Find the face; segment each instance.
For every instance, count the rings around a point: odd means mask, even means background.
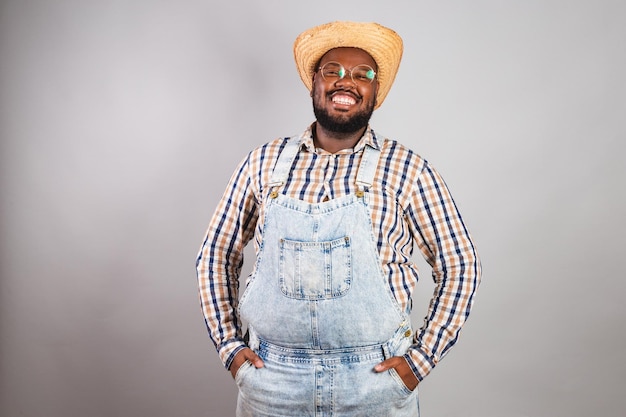
[[[323,78],[319,69],[314,75],[312,92],[314,112],[318,123],[328,131],[339,133],[354,133],[367,126],[374,109],[378,84],[377,79],[370,83],[354,82],[348,73],[340,79],[327,80]],[[376,63],[368,53],[360,49],[354,48],[336,48],[327,52],[322,58],[319,65],[321,67],[328,62],[338,62],[348,71],[359,65],[364,64],[368,65],[375,70],[377,69]]]

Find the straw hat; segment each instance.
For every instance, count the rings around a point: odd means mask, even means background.
[[[312,88],[312,78],[317,69],[316,66],[323,55],[331,49],[341,47],[352,47],[362,49],[370,54],[378,66],[377,75],[379,85],[375,109],[381,105],[389,91],[397,73],[403,52],[403,41],[396,32],[377,23],[367,23],[343,21],[336,21],[312,28],[300,34],[294,42],[294,56],[299,74],[303,82],[310,92]]]

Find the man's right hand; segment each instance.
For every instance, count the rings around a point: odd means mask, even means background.
[[[264,366],[264,363],[261,358],[257,355],[249,348],[244,348],[236,354],[231,364],[230,369],[231,374],[234,379],[239,369],[246,361],[250,361],[256,368],[260,368]]]

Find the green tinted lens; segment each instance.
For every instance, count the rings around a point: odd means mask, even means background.
[[[364,82],[371,82],[374,78],[376,74],[372,68],[366,65],[359,65],[352,70],[352,76],[355,81]]]
[[[334,78],[338,77],[342,79],[345,74],[345,70],[339,63],[329,62],[323,66],[321,71],[324,78]]]

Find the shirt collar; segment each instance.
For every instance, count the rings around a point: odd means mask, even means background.
[[[369,146],[375,149],[380,150],[380,140],[373,129],[368,125],[362,137],[357,143],[353,149],[354,153],[362,151],[365,147],[365,146]],[[311,124],[301,135],[302,148],[309,152],[315,153],[316,151],[313,139],[313,128],[314,124]]]

